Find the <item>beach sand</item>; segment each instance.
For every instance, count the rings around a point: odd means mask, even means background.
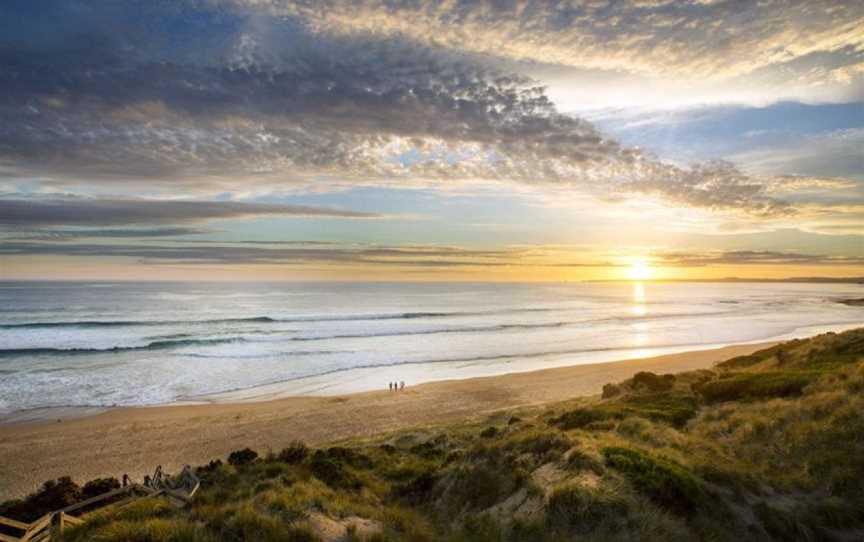
[[[247,446],[260,452],[278,451],[297,438],[313,445],[356,437],[365,437],[396,430],[480,418],[498,410],[536,405],[599,393],[604,383],[621,381],[640,371],[671,373],[710,367],[716,362],[762,349],[774,343],[734,345],[722,348],[615,362],[587,364],[498,376],[436,382],[409,387],[399,392],[379,391],[333,396],[286,397],[262,401],[114,409],[81,417],[33,421],[0,425],[0,500],[22,496],[49,479],[68,475],[80,483],[96,477],[129,475],[138,482],[160,464],[168,473],[178,471],[185,464],[200,465]]]

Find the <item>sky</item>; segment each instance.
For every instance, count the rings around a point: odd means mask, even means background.
[[[0,279],[117,280],[536,280],[776,278],[864,276],[864,2],[848,0],[673,0],[589,1],[467,0],[5,0],[0,9]]]

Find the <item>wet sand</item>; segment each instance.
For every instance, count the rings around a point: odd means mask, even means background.
[[[41,412],[36,420],[0,425],[0,500],[20,496],[37,488],[44,481],[68,474],[80,483],[96,477],[129,475],[138,482],[160,464],[170,474],[186,464],[197,465],[226,456],[231,451],[248,446],[262,453],[279,450],[296,438],[313,445],[350,438],[370,436],[406,428],[480,418],[498,410],[536,405],[599,393],[604,383],[621,381],[642,370],[667,373],[711,367],[716,362],[762,349],[774,343],[732,345],[724,348],[613,362],[586,364],[498,376],[436,382],[408,387],[401,392],[378,391],[332,396],[287,397],[253,402],[175,405],[140,408],[120,408],[99,412],[66,412],[67,417],[55,415],[46,420]]]

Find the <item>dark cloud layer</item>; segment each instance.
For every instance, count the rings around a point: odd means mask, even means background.
[[[812,254],[792,252],[744,250],[733,250],[702,253],[665,253],[658,258],[659,263],[668,266],[697,267],[716,265],[864,265],[864,257],[856,256],[832,256],[820,254]]]
[[[224,191],[226,186],[321,184],[325,178],[356,184],[410,184],[479,179],[554,185],[610,197],[644,193],[683,205],[766,214],[786,213],[788,207],[767,194],[764,184],[721,162],[682,167],[666,164],[604,136],[586,121],[559,114],[542,89],[521,77],[492,70],[473,57],[387,33],[334,31],[316,23],[306,10],[276,14],[253,7],[165,1],[122,3],[94,0],[52,0],[37,9],[17,1],[0,8],[0,20],[18,22],[0,42],[0,173],[10,178],[44,176],[57,183],[145,181],[165,189]]]
[[[149,263],[174,265],[179,264],[260,265],[365,265],[410,268],[491,268],[521,267],[550,268],[629,267],[629,263],[617,263],[589,258],[581,259],[578,253],[542,248],[506,247],[482,250],[459,247],[437,246],[419,246],[333,245],[311,241],[284,244],[280,246],[255,246],[249,243],[187,242],[144,244],[52,243],[15,241],[0,243],[0,256],[66,256],[108,258],[132,258]],[[668,267],[687,267],[753,265],[780,265],[855,266],[864,265],[864,256],[835,256],[794,252],[733,250],[704,252],[668,252],[657,255],[653,260],[653,264]]]
[[[210,232],[198,228],[178,227],[166,227],[162,228],[136,229],[96,229],[76,230],[68,229],[52,230],[38,229],[27,232],[22,232],[6,239],[15,241],[63,241],[98,238],[103,239],[121,239],[154,238],[175,237],[191,235],[200,235]]]
[[[220,201],[107,200],[62,200],[0,200],[0,225],[20,227],[71,226],[108,226],[142,224],[176,224],[221,219],[246,218],[260,216],[347,218],[374,218],[381,215],[308,206]]]

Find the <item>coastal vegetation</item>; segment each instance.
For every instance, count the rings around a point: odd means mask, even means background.
[[[425,427],[313,449],[298,441],[272,454],[245,448],[197,469],[203,487],[189,506],[177,509],[159,497],[87,513],[85,522],[64,532],[67,542],[158,541],[427,541],[712,540],[786,540],[841,541],[864,538],[864,329],[793,341],[720,363],[712,369],[665,375],[643,372],[626,381],[606,385],[601,397],[581,398],[535,408],[493,413],[488,418],[444,427]],[[49,482],[30,497],[0,505],[0,514],[27,521],[116,483],[108,478],[80,487],[67,478]]]

